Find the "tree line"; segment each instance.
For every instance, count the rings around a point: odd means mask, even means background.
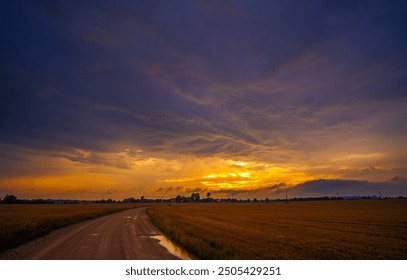
[[[171,203],[194,203],[217,202],[249,203],[259,203],[299,201],[309,201],[332,200],[357,200],[380,199],[406,199],[407,197],[400,196],[396,197],[362,196],[351,196],[347,197],[333,196],[311,197],[298,197],[282,199],[271,199],[267,198],[263,199],[259,199],[255,198],[251,199],[221,198],[216,199],[211,197],[211,193],[209,191],[203,199],[199,193],[193,193],[189,196],[178,195],[173,198],[163,199],[149,199],[142,196],[137,199],[133,197],[126,198],[122,200],[109,199],[91,200],[54,199],[18,199],[14,194],[8,194],[2,199],[0,196],[0,204],[51,204],[62,203],[66,204],[83,203],[98,203],[102,204],[109,203],[164,203],[162,202]]]

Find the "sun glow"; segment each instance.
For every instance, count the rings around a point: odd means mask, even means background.
[[[241,161],[229,161],[233,164],[231,165],[240,166],[242,167],[247,165],[248,163]]]
[[[204,192],[210,192],[220,190],[252,190],[283,183],[288,187],[309,180],[315,179],[316,176],[296,171],[302,169],[286,166],[277,166],[267,162],[240,161],[220,158],[172,157],[160,157],[146,153],[136,153],[124,149],[119,153],[91,153],[87,151],[75,150],[72,154],[62,153],[57,157],[35,156],[28,161],[20,164],[20,168],[26,170],[27,176],[11,176],[1,179],[0,183],[5,190],[13,189],[15,194],[26,193],[34,197],[46,196],[51,197],[61,194],[74,196],[80,198],[89,198],[103,196],[119,199],[128,196],[136,197],[143,195],[155,196],[158,189],[165,195],[186,195],[192,190]],[[38,168],[48,170],[47,174],[38,172]],[[32,166],[30,162],[36,162],[38,165]]]
[[[250,173],[248,172],[242,172],[237,174],[240,174],[238,175],[244,178],[249,178],[250,177]]]

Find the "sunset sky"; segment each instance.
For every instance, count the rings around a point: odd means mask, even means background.
[[[213,197],[257,198],[295,196],[378,195],[378,190],[385,196],[407,195],[407,5],[404,1],[141,1],[2,1],[0,10],[1,34],[0,57],[0,198],[9,193],[21,198],[120,199],[131,197],[166,198],[198,192],[203,196],[210,191]]]

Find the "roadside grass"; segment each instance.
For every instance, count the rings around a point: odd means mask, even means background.
[[[146,205],[132,204],[4,204],[0,206],[0,253],[10,249],[14,248],[27,242],[43,236],[53,230],[72,224],[110,214],[120,211]]]
[[[368,201],[360,200],[358,201],[333,201],[274,203],[224,203],[174,204],[162,206],[150,206],[146,212],[154,224],[173,241],[200,259],[386,259],[407,259],[407,200],[374,200]]]

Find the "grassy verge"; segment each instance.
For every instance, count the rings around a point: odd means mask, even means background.
[[[342,201],[275,203],[239,204],[177,204],[152,207],[148,208],[148,215],[153,223],[170,239],[200,259],[407,259],[407,200],[393,200],[383,201]]]
[[[221,252],[215,248],[213,241],[201,237],[201,234],[194,233],[194,229],[191,230],[187,225],[182,222],[182,218],[175,218],[171,214],[167,215],[162,211],[166,206],[158,208],[156,207],[149,207],[146,212],[147,215],[152,223],[170,240],[185,250],[195,259],[239,259],[232,251],[228,253]]]
[[[142,205],[130,204],[52,204],[32,205],[29,204],[25,205],[0,205],[0,253],[10,249],[14,248],[27,242],[43,236],[53,230],[72,224],[106,215],[120,211],[136,207]]]

